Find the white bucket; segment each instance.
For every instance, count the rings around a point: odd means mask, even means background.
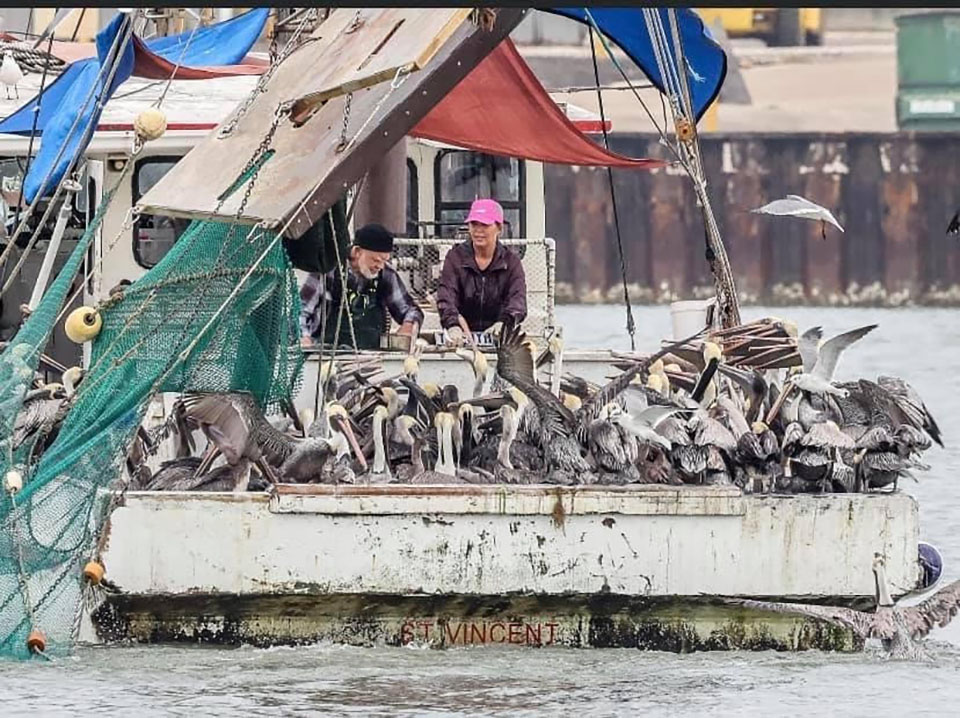
[[[670,308],[674,340],[680,340],[695,334],[707,326],[707,320],[708,308],[715,303],[715,298],[700,300],[691,300],[677,301],[670,304]]]

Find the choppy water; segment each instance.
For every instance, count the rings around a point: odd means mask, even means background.
[[[887,661],[874,649],[859,655],[750,653],[745,652],[680,655],[619,650],[463,648],[440,651],[415,648],[366,649],[323,645],[301,648],[252,649],[137,647],[86,648],[56,663],[0,664],[0,714],[72,715],[91,709],[106,715],[372,715],[451,716],[455,715],[602,716],[647,714],[808,716],[825,714],[857,716],[948,715],[960,712],[960,619],[946,629],[935,631],[927,644],[936,660],[928,664]],[[922,537],[940,547],[946,563],[944,581],[960,578],[960,482],[960,429],[957,310],[946,309],[866,309],[746,308],[744,321],[771,314],[793,318],[802,328],[821,323],[826,335],[871,322],[881,326],[842,358],[837,374],[841,379],[895,372],[915,385],[943,429],[947,449],[933,448],[925,457],[933,468],[917,485],[905,486],[920,501]],[[559,307],[568,345],[629,349],[622,307]],[[667,309],[655,307],[636,309],[639,348],[648,348],[671,333]]]

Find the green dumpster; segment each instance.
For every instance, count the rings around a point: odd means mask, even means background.
[[[903,130],[950,131],[960,130],[960,11],[944,11],[912,14],[896,18],[898,87],[896,109],[898,127]]]

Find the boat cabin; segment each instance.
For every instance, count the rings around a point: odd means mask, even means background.
[[[140,198],[227,116],[255,85],[256,77],[231,77],[198,82],[174,81],[163,106],[168,118],[167,132],[134,155],[133,119],[163,91],[162,83],[130,78],[106,108],[76,177],[82,190],[65,194],[72,207],[53,271],[54,275],[92,219],[106,192],[120,180],[128,162],[135,162],[106,212],[84,269],[86,288],[75,304],[94,304],[121,280],[135,280],[158,262],[188,226],[189,220],[141,213],[132,223],[129,214]],[[427,315],[423,332],[440,329],[436,316],[429,306],[445,251],[463,238],[463,219],[473,198],[492,195],[505,209],[504,241],[521,254],[527,272],[530,334],[545,336],[554,328],[554,244],[545,234],[543,170],[541,162],[491,155],[433,141],[407,137],[406,142],[406,236],[398,239],[393,262]],[[31,147],[29,136],[0,135],[0,211],[5,219],[6,237],[15,231],[16,206]],[[24,265],[0,312],[0,336],[8,339],[20,320],[20,305],[29,301],[54,229],[58,206],[40,231],[40,238]],[[68,341],[59,326],[47,353],[65,365],[80,362],[80,348]],[[584,132],[600,131],[599,117],[572,105],[561,105],[569,118]],[[20,105],[17,100],[1,100],[0,113],[8,115]],[[24,97],[36,91],[37,76],[32,74],[25,78]],[[22,250],[32,232],[24,230],[16,242]],[[34,217],[39,218],[45,208],[44,199]]]

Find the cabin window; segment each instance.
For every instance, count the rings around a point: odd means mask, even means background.
[[[157,264],[185,231],[189,224],[189,220],[149,214],[140,214],[133,228],[133,252],[135,259],[140,266],[149,269]],[[148,157],[138,161],[136,165],[133,180],[133,202],[134,206],[179,160],[179,156]]]
[[[503,238],[523,237],[525,233],[524,188],[524,163],[515,158],[509,158],[462,150],[445,150],[438,154],[435,166],[436,216],[437,220],[436,235],[443,237],[456,237],[462,226],[473,200],[480,198],[492,198],[499,202],[504,210],[505,222]]]
[[[407,199],[406,222],[406,233],[408,237],[419,237],[419,196],[418,173],[417,167],[413,160],[407,158],[406,162],[407,168]]]

